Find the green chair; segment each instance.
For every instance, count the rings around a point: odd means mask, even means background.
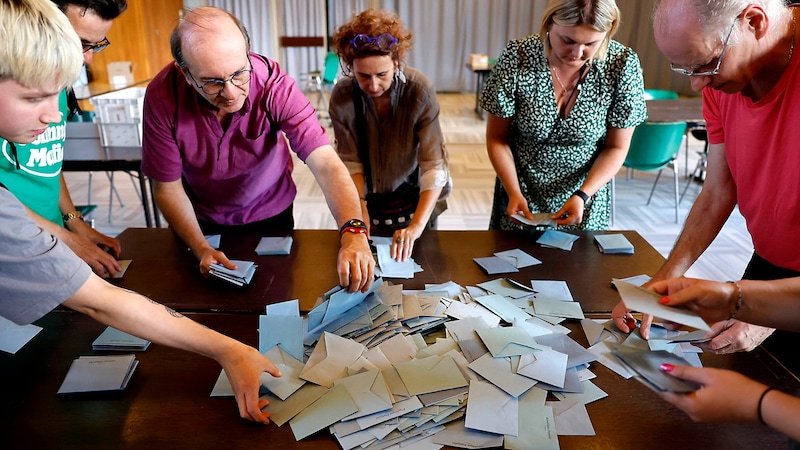
[[[669,100],[678,99],[679,97],[678,93],[674,91],[667,90],[649,89],[645,89],[644,94],[645,100]]]
[[[339,59],[335,52],[328,52],[326,55],[323,69],[308,73],[306,89],[309,92],[314,92],[318,93],[317,105],[316,108],[318,112],[322,110],[327,111],[328,108],[326,96],[326,92],[329,94],[337,79],[339,68]]]
[[[679,222],[679,199],[678,176],[676,157],[679,153],[686,128],[686,122],[644,122],[636,127],[631,142],[628,154],[623,166],[631,169],[643,171],[659,171],[653,185],[647,203],[649,205],[663,169],[668,166],[673,170],[675,206],[675,222]],[[611,196],[611,219],[613,224],[614,214],[614,199],[615,181],[612,177]]]

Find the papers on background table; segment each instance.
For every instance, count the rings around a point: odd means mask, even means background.
[[[9,353],[14,354],[43,329],[33,324],[23,325],[19,325],[1,316],[0,317],[0,350]]]
[[[129,334],[109,326],[93,341],[92,346],[93,350],[129,351],[143,351],[147,349],[151,343],[149,340],[143,339]]]
[[[220,264],[210,264],[210,275],[237,286],[244,286],[250,283],[257,267],[254,262],[250,261],[236,260],[231,260],[238,268],[233,270],[227,268]]]
[[[494,253],[494,256],[473,258],[474,261],[489,275],[518,272],[522,268],[534,265],[541,264],[541,261],[519,249],[513,249]]]
[[[598,234],[593,237],[601,253],[610,254],[634,254],[634,247],[624,235],[620,233],[612,233],[608,234]]]
[[[650,290],[619,280],[614,280],[613,282],[617,289],[623,302],[628,309],[657,317],[676,323],[689,326],[700,330],[711,331],[711,329],[707,323],[694,312],[688,309],[678,308],[668,306],[658,303],[662,296]]]
[[[554,248],[571,251],[573,244],[580,237],[575,235],[557,230],[545,230],[536,242],[545,247]]]
[[[219,249],[220,246],[221,236],[220,234],[216,234],[214,235],[206,235],[204,236],[211,247],[215,249]]]
[[[82,356],[74,360],[57,394],[111,391],[117,391],[125,389],[138,363],[134,355],[111,355],[107,356]]]
[[[291,251],[291,247],[294,239],[290,236],[285,236],[283,237],[262,237],[255,250],[257,255],[289,255]]]

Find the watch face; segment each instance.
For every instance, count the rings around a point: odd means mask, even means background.
[[[366,223],[361,220],[357,219],[354,219],[350,221],[350,225],[356,227],[366,227]]]

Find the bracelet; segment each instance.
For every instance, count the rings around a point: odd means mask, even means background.
[[[365,228],[349,226],[341,230],[340,235],[340,237],[346,233],[348,232],[356,234],[366,234],[366,230]]]
[[[732,283],[737,289],[738,294],[737,299],[734,310],[731,314],[728,320],[734,319],[740,310],[743,302],[743,295],[742,290],[738,282],[734,281],[728,281],[728,283]]]
[[[586,193],[579,189],[580,190],[577,190],[571,195],[576,196],[577,196],[581,198],[586,205],[587,201],[588,203],[589,197]]]
[[[762,411],[762,407],[763,401],[767,393],[776,389],[773,387],[769,387],[765,390],[764,390],[759,399],[757,409],[757,413],[759,422],[763,425],[767,425],[766,424],[763,418]]]
[[[83,219],[83,216],[81,212],[76,210],[63,215],[62,218],[63,222],[66,223],[74,219]]]

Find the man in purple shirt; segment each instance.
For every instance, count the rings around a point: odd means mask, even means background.
[[[337,263],[340,283],[352,292],[367,290],[372,281],[375,262],[368,244],[357,192],[344,165],[332,147],[309,102],[290,77],[273,61],[249,51],[249,36],[240,21],[225,11],[203,6],[187,13],[173,32],[171,43],[175,64],[165,67],[149,84],[145,97],[142,170],[155,182],[154,195],[160,209],[171,226],[199,259],[201,273],[207,274],[211,263],[221,263],[230,268],[236,268],[225,255],[208,244],[203,234],[246,232],[270,233],[290,231],[293,227],[292,206],[296,191],[291,175],[293,165],[289,147],[308,165],[322,189],[334,217],[340,226],[341,246]]]

